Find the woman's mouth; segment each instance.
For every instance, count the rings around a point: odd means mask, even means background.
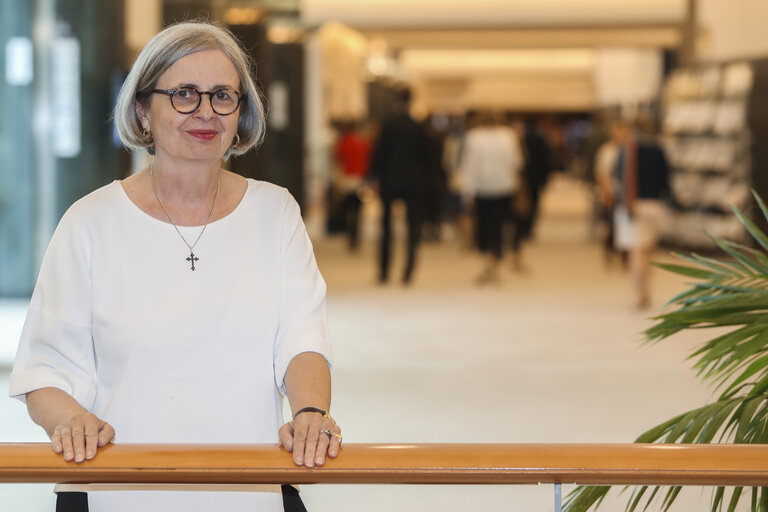
[[[187,133],[196,138],[204,140],[210,140],[214,138],[219,132],[212,130],[192,130],[187,132]]]

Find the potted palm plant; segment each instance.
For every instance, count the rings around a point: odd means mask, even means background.
[[[681,414],[645,432],[635,440],[639,443],[768,443],[768,236],[739,209],[733,208],[736,214],[756,243],[756,248],[733,242],[712,238],[727,257],[716,259],[694,254],[689,256],[677,255],[689,264],[657,264],[661,268],[696,280],[689,289],[669,300],[672,310],[655,318],[655,323],[643,333],[647,342],[658,342],[686,329],[702,329],[721,328],[715,337],[703,343],[690,356],[702,380],[713,383],[721,393],[715,402]],[[753,511],[768,511],[768,488],[734,488],[716,487],[711,503],[711,511],[721,510],[734,511],[741,500],[749,500]],[[634,488],[627,504],[627,510],[647,509],[656,503],[660,510],[669,510],[682,487],[667,488],[643,486]],[[570,494],[565,506],[567,512],[582,512],[598,507],[609,490],[610,486],[579,486]],[[763,215],[768,221],[768,208],[758,195],[754,195]]]

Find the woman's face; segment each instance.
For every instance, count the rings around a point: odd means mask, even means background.
[[[210,95],[203,95],[198,109],[191,114],[182,114],[173,109],[169,95],[155,93],[150,96],[148,109],[138,104],[137,111],[144,127],[150,130],[154,138],[156,157],[170,157],[174,160],[217,161],[221,159],[233,143],[239,118],[239,109],[229,115],[219,115],[211,109]],[[175,62],[159,79],[154,88],[167,90],[182,87],[192,87],[202,92],[226,88],[233,89],[240,92],[239,79],[234,66],[227,56],[220,50],[205,50],[188,55]]]

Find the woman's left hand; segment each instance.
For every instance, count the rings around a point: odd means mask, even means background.
[[[326,457],[335,458],[339,453],[341,445],[341,429],[329,415],[323,415],[317,412],[309,412],[298,415],[295,419],[284,424],[279,431],[279,439],[282,446],[289,452],[293,452],[293,460],[296,465],[310,468],[324,465]]]

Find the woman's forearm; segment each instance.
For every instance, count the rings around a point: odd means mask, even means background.
[[[295,356],[290,363],[285,378],[286,391],[294,418],[282,426],[278,434],[282,445],[287,451],[292,452],[295,464],[308,467],[321,466],[325,463],[326,456],[334,458],[339,454],[341,439],[341,430],[329,414],[323,415],[320,410],[327,412],[330,408],[331,394],[331,376],[326,359],[318,353],[308,352]],[[296,416],[296,412],[307,407],[315,409]]]
[[[331,376],[326,359],[320,354],[313,352],[305,352],[294,357],[289,364],[285,377],[286,393],[293,413],[305,407],[314,407],[329,411],[331,398]]]
[[[45,430],[49,437],[52,437],[56,427],[76,415],[87,412],[73,397],[61,389],[50,387],[45,387],[26,394],[26,402],[29,415],[34,422],[39,425]]]

